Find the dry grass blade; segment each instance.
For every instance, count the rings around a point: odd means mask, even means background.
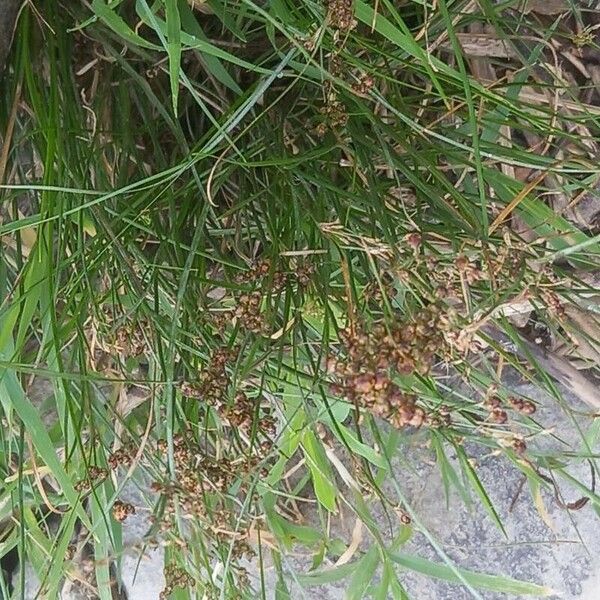
[[[468,57],[492,58],[503,58],[507,59],[516,57],[516,53],[507,42],[492,35],[483,33],[458,33],[457,36],[464,54]],[[453,51],[450,43],[444,43],[440,47],[449,52]]]
[[[499,213],[490,226],[489,231],[491,235],[495,231],[496,231],[526,197],[532,191],[542,183],[546,176],[544,171],[539,174],[531,181],[526,184],[523,188]]]
[[[21,96],[21,82],[17,86],[14,97],[10,114],[3,137],[1,138],[2,144],[2,149],[0,153],[0,185],[4,183],[4,178],[8,161],[9,152],[10,150],[16,117]]]

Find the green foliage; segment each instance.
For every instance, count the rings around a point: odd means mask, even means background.
[[[3,520],[0,555],[16,549],[31,562],[46,592],[54,595],[73,568],[68,546],[79,523],[96,558],[95,582],[101,598],[110,598],[111,565],[122,557],[121,524],[110,511],[126,484],[156,482],[157,494],[147,498],[156,525],[148,524],[148,539],[168,541],[174,598],[214,591],[222,598],[255,597],[238,562],[244,541],[259,548],[259,568],[268,557],[278,570],[277,597],[290,598],[290,589],[346,580],[349,598],[409,598],[402,584],[405,569],[462,585],[477,599],[481,590],[545,596],[548,588],[495,575],[475,573],[456,566],[407,501],[395,468],[409,442],[429,449],[439,468],[446,494],[480,502],[501,531],[504,525],[470,457],[478,447],[508,456],[536,489],[552,487],[542,468],[578,489],[598,509],[599,496],[567,472],[567,465],[594,458],[598,422],[582,425],[582,451],[545,454],[536,449],[536,438],[547,432],[532,416],[512,410],[501,368],[512,368],[549,390],[571,415],[543,364],[507,348],[503,336],[518,343],[527,333],[509,322],[510,309],[529,301],[535,318],[564,343],[595,337],[563,314],[564,305],[589,309],[588,274],[599,266],[598,234],[551,208],[549,195],[574,199],[592,193],[600,174],[588,148],[598,142],[598,110],[578,97],[544,61],[552,36],[565,35],[556,22],[485,1],[476,13],[465,0],[437,3],[356,0],[348,16],[343,2],[143,0],[62,4],[48,0],[24,7],[0,102],[0,136],[14,126],[2,188],[0,290],[0,399],[2,410],[0,514]],[[510,48],[510,58],[486,60],[497,81],[483,81],[458,34],[484,24]],[[386,385],[400,400],[390,409],[372,400],[368,366],[395,330],[409,359],[386,366]],[[327,372],[332,358],[343,362],[362,341],[376,349],[365,357],[364,374]],[[439,555],[435,562],[398,550],[413,530],[425,536]],[[336,537],[329,528],[342,513],[362,524],[365,544]],[[301,545],[312,555],[313,571],[297,574],[286,558]],[[432,309],[440,312],[434,334],[410,329]],[[397,536],[391,544],[373,515],[382,508]],[[511,414],[506,427],[489,402],[496,397]],[[525,51],[516,41],[525,26],[535,28]],[[528,440],[525,457],[516,442]],[[569,110],[556,110],[557,97]],[[338,389],[342,380],[356,389]]]

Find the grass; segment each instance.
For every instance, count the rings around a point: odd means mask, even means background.
[[[554,490],[551,478],[575,485],[597,511],[600,500],[588,484],[572,479],[565,467],[588,460],[595,472],[598,425],[591,416],[580,420],[581,449],[566,446],[550,456],[535,444],[548,433],[529,410],[513,410],[504,373],[512,369],[547,392],[574,418],[552,374],[553,347],[567,348],[592,374],[597,368],[595,284],[589,283],[600,258],[597,230],[556,211],[557,200],[576,201],[594,192],[600,173],[593,155],[599,132],[597,101],[587,99],[580,71],[569,77],[554,67],[555,47],[597,49],[593,36],[579,39],[591,13],[566,1],[563,18],[518,10],[519,2],[339,2],[147,0],[61,3],[47,0],[23,8],[0,102],[0,133],[9,153],[2,173],[0,395],[2,410],[0,518],[4,521],[0,552],[30,562],[48,598],[56,598],[64,578],[79,577],[72,539],[91,548],[93,569],[86,576],[103,600],[114,597],[111,580],[124,553],[118,500],[126,483],[156,490],[148,495],[148,544],[166,544],[166,577],[175,598],[241,598],[267,595],[263,576],[249,580],[239,559],[255,549],[259,568],[267,561],[276,565],[278,599],[298,584],[310,598],[312,586],[345,579],[349,598],[406,598],[402,577],[406,569],[462,585],[477,599],[487,590],[545,596],[550,590],[535,584],[466,570],[453,563],[412,507],[393,464],[407,441],[431,448],[448,493],[478,498],[501,531],[504,524],[469,457],[479,448],[505,455],[527,478],[532,490]],[[363,524],[371,549],[333,538],[326,531],[342,509]],[[512,58],[467,53],[464,34],[485,24]],[[384,367],[397,404],[383,408],[374,399],[370,372]],[[412,532],[424,535],[439,555],[433,562],[402,550]],[[286,557],[301,546],[312,556],[312,570],[295,574]],[[380,505],[395,519],[391,540],[372,516]],[[530,342],[541,330],[552,340],[552,348],[540,353]],[[388,335],[400,346],[377,368]],[[301,515],[305,497],[313,498],[311,517]],[[24,569],[13,593],[22,598]],[[328,374],[328,357],[342,366]],[[511,313],[530,314],[520,325]],[[346,551],[348,562],[331,567]]]

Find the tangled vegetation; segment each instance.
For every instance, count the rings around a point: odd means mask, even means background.
[[[133,516],[148,515],[145,548],[165,548],[165,598],[252,598],[265,593],[264,563],[275,565],[277,598],[288,598],[290,585],[312,586],[347,577],[350,598],[406,598],[402,573],[408,568],[458,583],[479,597],[477,589],[545,595],[542,585],[465,571],[452,562],[410,506],[394,461],[407,439],[431,450],[448,489],[478,497],[500,529],[503,524],[470,459],[479,447],[505,456],[536,490],[572,482],[567,465],[595,458],[598,361],[599,176],[598,13],[575,2],[428,0],[139,0],[28,1],[20,14],[12,50],[0,86],[1,282],[0,349],[2,436],[0,440],[0,553],[30,563],[46,598],[57,598],[65,579],[80,580],[103,599],[116,598],[123,545],[121,529]],[[549,434],[535,400],[515,393],[505,378],[509,371],[540,387],[570,415],[557,380],[590,409],[580,422],[582,445],[548,454],[536,442]],[[371,539],[360,549],[330,535],[330,525],[342,512],[363,523]],[[412,533],[428,536],[438,560],[408,560],[398,551]],[[25,587],[24,567],[0,584],[6,598]],[[285,556],[300,549],[311,557],[305,573],[294,572]],[[379,531],[372,511],[382,507],[391,517],[390,532]],[[598,510],[600,499],[586,481],[577,490]],[[137,485],[146,501],[136,507],[123,491]]]

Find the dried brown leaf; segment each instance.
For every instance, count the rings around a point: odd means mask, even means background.
[[[535,13],[542,15],[555,15],[569,10],[570,6],[568,0],[526,0],[521,3],[520,7],[524,14]]]
[[[485,33],[459,33],[457,36],[464,54],[469,57],[479,57],[514,58],[516,54],[509,44],[505,41]],[[442,45],[444,50],[452,51],[451,43],[447,42]]]

